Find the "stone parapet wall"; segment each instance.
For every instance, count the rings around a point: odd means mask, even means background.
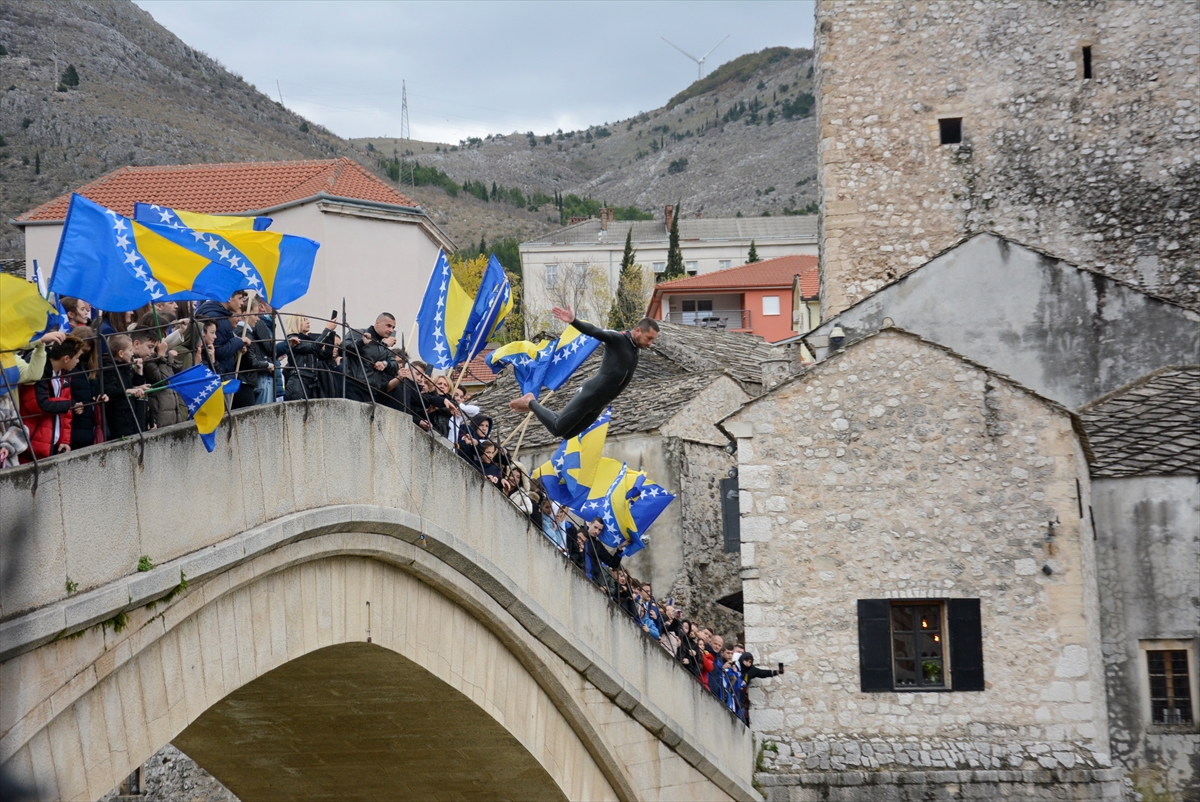
[[[828,319],[972,233],[989,230],[1191,306],[1200,304],[1200,227],[1197,223],[1200,170],[1196,141],[1200,136],[1200,6],[1186,0],[1071,2],[947,2],[915,4],[901,0],[823,0],[818,3],[815,41],[819,86],[821,213],[821,307]],[[941,145],[938,119],[962,118],[962,144]],[[1082,47],[1091,47],[1092,79],[1084,80]]]
[[[1122,802],[1129,798],[1121,772],[1113,769],[1093,770],[1041,770],[1011,770],[941,771],[816,772],[805,774],[756,774],[756,780],[768,802],[938,802],[954,800],[978,800],[989,802],[997,800],[1028,800],[1032,802]]]

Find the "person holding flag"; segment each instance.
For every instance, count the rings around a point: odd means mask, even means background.
[[[519,412],[532,412],[552,435],[565,439],[575,437],[592,425],[615,398],[621,393],[631,380],[637,367],[640,350],[651,347],[659,331],[658,321],[645,317],[631,330],[619,332],[600,328],[577,318],[570,308],[555,307],[552,312],[556,318],[574,327],[582,334],[594,338],[605,345],[605,352],[599,371],[585,383],[561,412],[555,413],[538,402],[531,391],[510,402],[510,408]]]

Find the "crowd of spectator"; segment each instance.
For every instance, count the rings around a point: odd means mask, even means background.
[[[624,550],[612,551],[602,541],[603,519],[582,520],[567,508],[556,504],[494,431],[493,422],[448,375],[434,376],[426,363],[408,358],[402,343],[397,343],[395,316],[382,312],[371,326],[358,331],[329,318],[315,335],[308,318],[288,315],[289,330],[283,330],[279,314],[260,299],[238,292],[226,302],[163,303],[126,313],[98,313],[81,299],[63,298],[70,330],[48,333],[19,357],[20,385],[0,397],[0,467],[41,459],[188,420],[188,411],[180,395],[162,385],[168,378],[198,363],[241,384],[229,400],[233,409],[283,401],[340,398],[385,406],[409,415],[414,424],[442,442],[507,497],[558,550],[706,689],[743,720],[749,722],[748,685],[753,680],[777,675],[783,669],[759,669],[739,642],[688,619],[673,599],[656,599],[649,583],[636,580],[622,565]]]

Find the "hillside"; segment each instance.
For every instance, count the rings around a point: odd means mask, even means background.
[[[0,152],[0,258],[24,255],[20,231],[6,222],[17,214],[119,166],[258,159],[303,159],[355,154],[343,140],[281,107],[211,58],[187,46],[131,2],[22,0],[18,3],[0,3],[0,42],[9,54],[0,58],[0,133],[5,143]],[[77,68],[79,86],[64,92],[55,90],[68,64]]]
[[[661,216],[663,205],[682,199],[686,213],[701,211],[706,217],[784,213],[789,209],[803,209],[816,201],[816,123],[812,100],[811,51],[772,48],[732,60],[674,97],[667,106],[626,119],[571,132],[532,132],[498,135],[452,144],[409,142],[411,156],[421,167],[441,170],[457,183],[478,181],[486,188],[518,188],[527,200],[538,192],[548,195],[573,193],[617,206],[636,206]],[[404,144],[388,137],[352,140],[358,147],[373,149],[376,160],[403,157]],[[430,197],[443,193],[431,187],[416,187]],[[555,216],[554,208],[542,203],[537,210]],[[510,203],[491,204],[514,209]]]

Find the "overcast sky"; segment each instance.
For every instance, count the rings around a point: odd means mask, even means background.
[[[243,2],[204,0],[134,0],[183,41],[209,54],[277,100],[279,83],[285,105],[344,137],[400,135],[401,79],[407,81],[411,134],[414,139],[448,142],[497,132],[570,130],[620,119],[660,106],[697,78],[697,65],[660,39],[664,36],[698,58],[728,35],[705,62],[705,74],[736,56],[771,46],[812,47],[813,2],[395,2]]]

